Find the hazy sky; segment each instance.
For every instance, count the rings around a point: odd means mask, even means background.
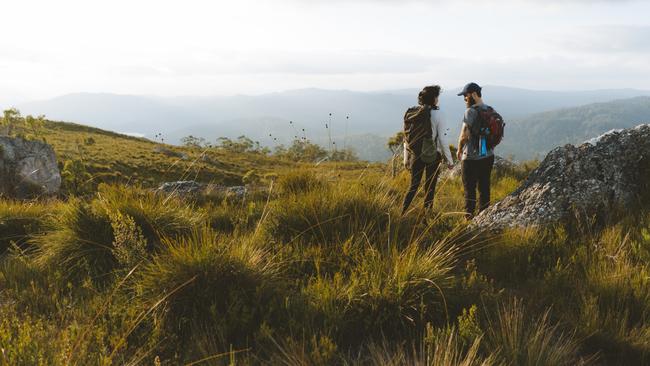
[[[253,94],[309,87],[336,89],[369,90],[418,87],[435,82],[451,89],[473,79],[480,83],[538,89],[650,88],[650,1],[530,0],[455,0],[311,0],[121,1],[64,0],[50,1],[3,1],[0,25],[0,101],[43,98],[74,92],[107,92],[129,94],[176,95],[227,95],[241,93]]]

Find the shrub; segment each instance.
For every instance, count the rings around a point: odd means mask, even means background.
[[[179,340],[190,334],[193,327],[209,324],[220,334],[221,338],[238,344],[251,337],[261,324],[272,307],[271,299],[281,294],[278,277],[280,268],[268,251],[258,248],[250,242],[242,240],[229,240],[217,237],[215,233],[208,229],[194,232],[189,238],[164,239],[165,250],[151,261],[145,264],[137,275],[136,292],[145,306],[150,306],[162,301],[162,305],[156,312],[157,323],[161,329],[179,336]]]
[[[369,364],[376,365],[396,366],[401,365],[424,366],[489,366],[497,364],[492,356],[484,357],[479,353],[481,342],[480,337],[467,345],[463,341],[454,328],[435,331],[429,326],[426,335],[419,345],[413,345],[410,349],[399,344],[385,342],[380,345],[372,344],[368,347],[368,351],[370,360]]]
[[[571,333],[567,334],[562,331],[558,324],[551,323],[548,310],[539,316],[527,316],[523,303],[515,299],[509,304],[501,306],[494,320],[488,316],[485,328],[485,342],[488,350],[498,350],[498,357],[504,364],[547,366],[573,365],[587,365],[593,363],[593,359],[580,357],[579,343]]]
[[[288,242],[298,239],[303,242],[328,244],[343,242],[353,235],[369,231],[380,232],[387,228],[391,207],[379,196],[369,194],[360,188],[350,189],[348,187],[334,190],[320,189],[301,195],[277,201],[271,208],[272,212],[266,222],[269,233],[275,238],[284,242]]]
[[[48,267],[60,269],[68,278],[80,281],[88,277],[97,278],[111,271],[117,263],[111,252],[113,236],[109,220],[101,213],[94,209],[88,204],[78,200],[72,200],[65,207],[59,217],[52,221],[52,229],[47,234],[37,237],[34,241],[38,248],[34,262],[44,270]]]
[[[327,185],[312,172],[299,170],[297,171],[292,171],[282,175],[278,179],[278,188],[279,192],[287,195],[294,194],[301,194],[313,191],[323,190]]]
[[[105,216],[118,212],[132,217],[136,225],[141,228],[143,236],[147,239],[149,246],[158,246],[161,236],[188,235],[205,221],[205,214],[203,210],[190,206],[177,197],[159,194],[134,187],[112,186],[101,184],[98,188],[97,198],[93,202],[93,206],[99,210],[103,210]]]
[[[444,291],[451,283],[451,271],[456,260],[457,247],[448,243],[441,242],[423,250],[416,242],[401,250],[395,250],[385,253],[370,248],[362,254],[361,261],[347,278],[339,273],[330,278],[315,278],[304,290],[311,305],[324,321],[326,329],[333,329],[344,344],[355,344],[361,340],[376,339],[382,336],[407,336],[422,328],[426,322],[442,322],[447,318]]]
[[[89,203],[79,200],[71,200],[66,206],[60,216],[51,220],[51,230],[45,234],[34,239],[39,249],[35,261],[41,267],[61,268],[67,279],[82,280],[89,276],[94,280],[108,279],[107,275],[120,264],[118,257],[132,265],[131,260],[141,257],[145,239],[147,252],[151,252],[160,246],[161,236],[177,236],[188,235],[205,220],[205,213],[183,204],[173,197],[165,197],[134,188],[100,185],[97,197]]]
[[[29,241],[33,236],[38,234],[45,230],[45,226],[47,219],[50,215],[55,215],[60,208],[56,203],[16,202],[3,199],[0,203],[0,256],[14,244],[22,249],[26,249]]]

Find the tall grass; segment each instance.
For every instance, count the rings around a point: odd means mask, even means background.
[[[116,228],[120,225],[115,220],[119,217],[134,221],[133,234],[141,233],[142,237],[126,242],[139,243],[145,240],[147,249],[153,251],[160,247],[161,236],[187,235],[205,220],[205,215],[202,210],[195,209],[174,198],[160,196],[153,193],[134,188],[101,185],[97,197],[91,201],[71,200],[57,217],[51,218],[49,231],[42,235],[35,237],[33,241],[38,248],[34,262],[42,268],[59,268],[66,278],[79,282],[89,277],[93,280],[102,281],[109,279],[111,273],[119,263],[115,255]]]
[[[210,326],[218,337],[232,343],[242,344],[253,336],[272,309],[268,306],[283,292],[279,276],[282,270],[281,263],[276,262],[272,253],[248,240],[223,237],[205,228],[193,232],[190,237],[164,240],[162,252],[141,268],[134,283],[134,290],[139,301],[146,307],[157,303],[164,298],[164,302],[155,313],[157,327],[172,335],[178,335],[178,342],[184,342],[185,338],[192,335],[192,330],[198,327]]]
[[[44,231],[46,222],[48,217],[56,215],[61,206],[55,202],[24,202],[5,200],[0,200],[0,255],[4,254],[7,250],[15,245],[24,250],[27,248],[30,239],[35,235]]]
[[[580,356],[579,342],[572,333],[563,331],[558,324],[553,324],[549,319],[550,314],[548,310],[540,315],[529,316],[521,300],[514,299],[511,303],[501,306],[495,318],[487,317],[485,344],[491,350],[497,350],[498,358],[507,364],[536,366],[587,365],[593,363],[593,358],[584,358]]]
[[[591,364],[593,353],[604,363],[647,364],[650,311],[650,230],[638,222],[617,225],[602,232],[570,231],[560,228],[512,230],[486,236],[470,230],[454,211],[462,207],[461,184],[455,177],[440,182],[433,211],[423,212],[416,203],[406,216],[399,216],[408,176],[387,177],[369,165],[321,165],[317,168],[295,167],[295,172],[279,175],[279,189],[240,199],[217,197],[201,200],[162,195],[134,187],[101,185],[96,195],[64,202],[24,204],[3,201],[7,234],[29,239],[17,243],[21,250],[9,251],[0,258],[0,339],[8,364],[241,364],[524,365]],[[520,181],[516,174],[495,177],[493,195],[506,195]],[[26,226],[17,223],[27,216]]]
[[[451,284],[451,270],[456,260],[457,248],[447,243],[440,243],[423,250],[416,242],[401,250],[395,249],[385,252],[370,248],[364,251],[359,264],[354,267],[348,277],[338,273],[331,277],[315,277],[304,290],[313,312],[318,313],[317,318],[325,319],[324,326],[334,330],[339,340],[343,340],[343,344],[351,344],[387,334],[406,336],[412,335],[427,322],[444,323],[448,318],[444,292]]]

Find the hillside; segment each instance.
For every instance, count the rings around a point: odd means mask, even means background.
[[[157,186],[162,181],[193,180],[229,185],[241,184],[241,177],[253,168],[261,174],[287,165],[288,163],[258,154],[234,154],[216,149],[202,149],[173,146],[156,142],[143,138],[129,136],[92,127],[72,123],[47,121],[45,126],[43,138],[54,147],[60,165],[70,160],[81,160],[92,177],[93,182],[122,183],[138,184],[147,187]]]
[[[186,135],[201,136],[211,141],[223,136],[233,138],[245,135],[269,147],[288,143],[296,136],[305,136],[317,143],[326,145],[330,134],[339,145],[347,138],[354,146],[367,143],[370,135],[377,143],[369,148],[358,149],[361,159],[383,161],[389,152],[384,147],[386,138],[401,129],[404,109],[416,103],[418,89],[392,90],[373,92],[357,92],[342,90],[303,89],[252,96],[243,95],[224,97],[157,97],[92,93],[71,94],[47,100],[25,103],[18,106],[23,113],[37,115],[43,114],[53,119],[76,122],[114,131],[141,134],[151,139],[161,133],[169,143],[176,144]],[[530,114],[550,110],[643,95],[650,95],[649,91],[628,89],[563,92],[559,91],[539,91],[488,85],[484,87],[485,100],[499,110],[507,120],[523,117]],[[441,99],[441,110],[452,127],[452,134],[458,133],[464,108],[462,98],[456,96],[457,88],[444,90]]]
[[[589,139],[600,135],[612,129],[619,129],[632,127],[650,121],[650,97],[637,97],[602,103],[598,103],[572,108],[560,109],[536,114],[522,119],[509,121],[506,130],[506,136],[499,148],[501,155],[513,155],[518,159],[542,158],[549,151],[555,147],[567,144],[580,144]]]

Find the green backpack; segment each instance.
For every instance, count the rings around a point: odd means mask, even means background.
[[[404,117],[404,130],[406,146],[410,157],[409,159],[411,164],[418,157],[423,162],[427,164],[433,163],[437,156],[437,147],[434,141],[431,123],[431,111],[429,107],[423,106],[417,106],[408,109]]]
[[[437,148],[433,138],[429,137],[424,137],[422,143],[422,150],[420,158],[424,163],[429,164],[434,162],[437,156]]]

